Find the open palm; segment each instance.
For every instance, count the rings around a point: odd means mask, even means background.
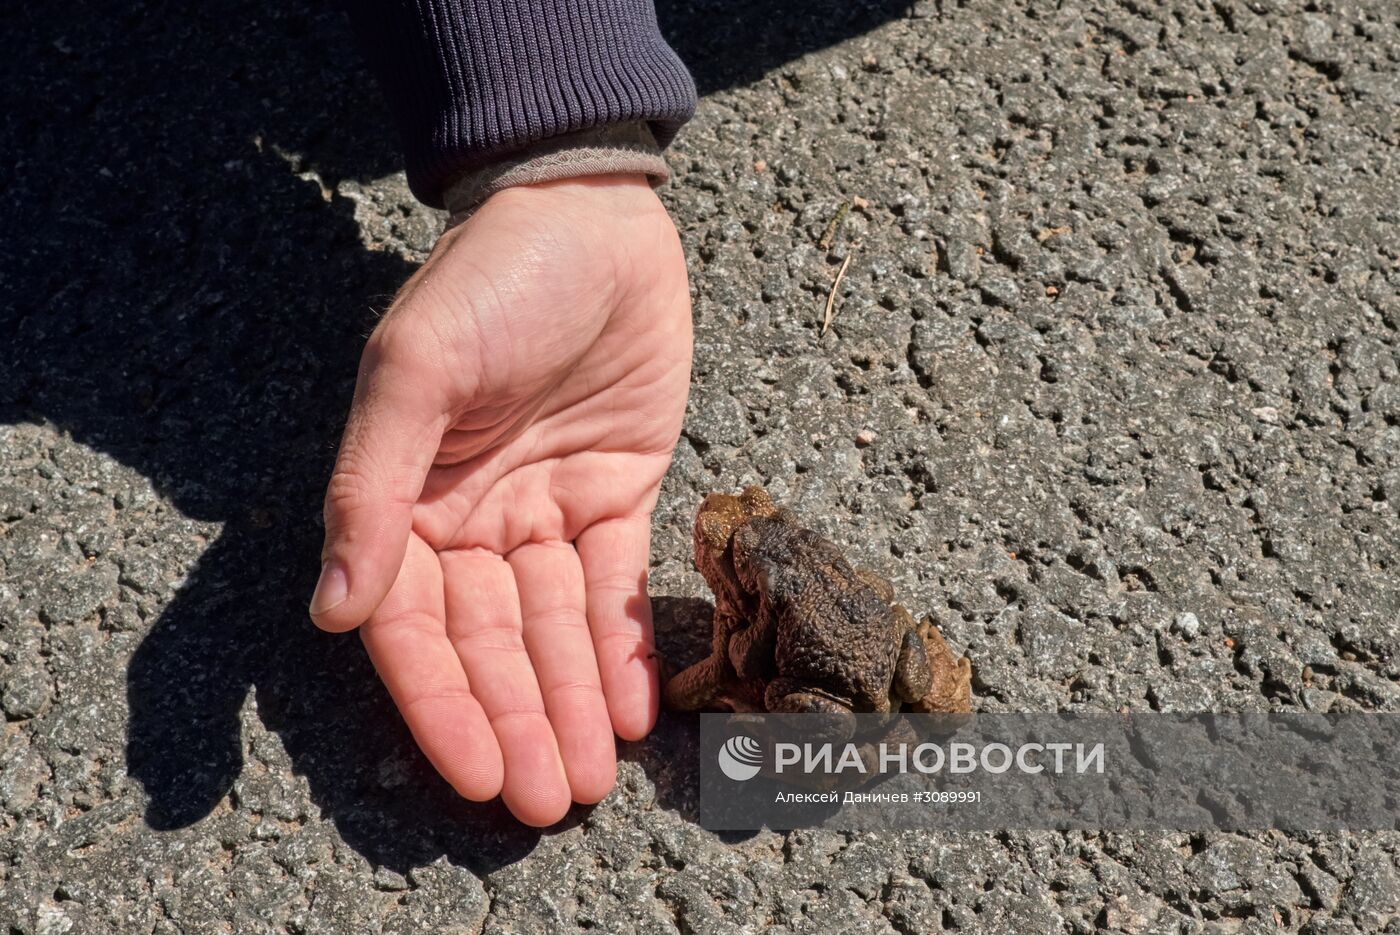
[[[472,219],[445,235],[424,267],[405,286],[367,345],[341,452],[327,493],[325,567],[311,611],[318,625],[335,631],[359,626],[370,655],[424,753],[463,796],[481,801],[499,794],[522,821],[542,826],[560,819],[571,801],[595,802],[612,788],[616,767],[613,734],[637,740],[654,724],[659,695],[646,587],[651,511],[680,428],[689,378],[691,332],[684,260],[670,219],[641,177],[588,179],[511,189],[492,197]]]

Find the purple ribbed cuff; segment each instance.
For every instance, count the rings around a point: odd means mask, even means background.
[[[646,121],[659,144],[664,147],[693,112],[697,95],[688,72],[659,34],[652,0],[352,0],[350,7],[360,41],[385,90],[403,138],[408,178],[414,194],[427,204],[440,207],[444,188],[462,175],[551,137],[610,124]]]

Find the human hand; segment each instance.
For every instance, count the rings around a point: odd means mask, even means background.
[[[326,496],[324,566],[310,612],[319,627],[337,632],[359,627],[370,657],[425,755],[462,796],[478,801],[500,795],[519,820],[539,827],[560,820],[571,802],[595,803],[615,784],[615,734],[627,740],[643,738],[655,722],[659,693],[646,585],[651,513],[680,428],[689,381],[692,337],[686,269],[677,233],[643,177],[617,175],[510,188],[491,197],[472,218],[444,235],[423,267],[406,284],[366,345],[344,438]]]

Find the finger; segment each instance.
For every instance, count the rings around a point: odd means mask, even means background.
[[[442,552],[448,635],[494,732],[504,762],[503,801],[523,823],[543,827],[562,819],[571,803],[570,788],[556,741],[522,637],[521,611],[512,569],[500,556],[480,551]]]
[[[638,740],[645,736],[655,723],[659,702],[658,672],[653,647],[651,607],[646,585],[650,537],[650,519],[644,516],[602,521],[589,527],[577,538],[576,545],[584,576],[587,617],[604,694],[614,732],[625,740]]]
[[[443,411],[414,369],[396,363],[382,340],[374,338],[366,348],[349,418],[325,500],[325,539],[322,572],[309,609],[313,619],[321,628],[340,632],[363,623],[385,597],[399,572],[412,523],[412,508],[419,496],[445,427]]]
[[[470,689],[467,676],[446,635],[442,573],[438,558],[423,541],[413,536],[394,587],[361,629],[362,639],[375,666],[417,742],[439,773],[464,797],[480,802],[496,797],[502,788],[502,756],[486,716]]]
[[[587,803],[599,801],[614,785],[616,770],[615,744],[587,626],[582,569],[575,548],[565,542],[526,544],[512,551],[507,558],[514,575],[521,606],[524,643],[538,679],[547,714],[555,735],[574,801]]]

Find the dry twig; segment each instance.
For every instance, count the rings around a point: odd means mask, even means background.
[[[853,243],[850,247],[846,256],[838,270],[827,299],[823,322],[820,335],[825,336],[833,318],[836,295],[848,268],[859,245]]]
[[[829,250],[841,225],[850,209],[852,204],[848,201],[844,201],[840,206],[826,228],[818,244],[819,249],[825,251]]]

